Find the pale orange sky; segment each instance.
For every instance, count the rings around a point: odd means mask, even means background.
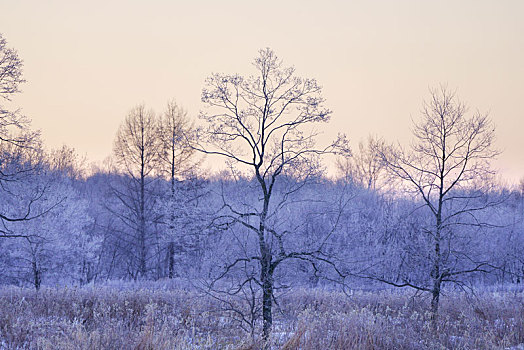
[[[160,112],[172,97],[195,117],[201,108],[200,95],[204,79],[213,72],[251,74],[251,62],[259,49],[269,46],[288,64],[296,67],[298,75],[317,78],[323,86],[327,105],[335,112],[324,136],[331,139],[340,131],[347,133],[354,145],[372,133],[391,141],[410,142],[411,118],[417,117],[429,87],[445,82],[474,111],[489,112],[497,127],[497,146],[504,151],[495,165],[508,181],[516,181],[524,176],[524,0],[485,1],[481,0],[441,1],[313,1],[309,0],[277,1],[122,1],[16,1],[0,0],[0,31],[24,60],[26,84],[15,102],[33,121],[33,126],[41,130],[49,148],[67,144],[94,161],[100,161],[111,153],[115,132],[129,109],[141,102]]]

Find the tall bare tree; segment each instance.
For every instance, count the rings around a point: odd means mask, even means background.
[[[148,245],[148,221],[148,214],[152,205],[149,193],[149,188],[154,179],[155,166],[158,155],[157,122],[154,112],[146,109],[144,105],[139,105],[131,110],[118,130],[114,145],[114,154],[117,165],[125,177],[126,185],[113,187],[114,194],[126,209],[126,213],[115,213],[130,230],[133,247],[129,252],[135,252],[136,271],[141,278],[145,277],[147,273]]]
[[[414,197],[420,199],[421,207],[429,215],[431,224],[420,228],[427,236],[429,244],[427,252],[421,252],[421,256],[427,258],[430,269],[428,278],[417,282],[404,274],[401,281],[388,283],[399,286],[407,286],[432,293],[431,307],[433,314],[437,314],[442,285],[447,282],[459,282],[462,275],[486,270],[490,266],[488,261],[473,258],[470,251],[471,241],[463,238],[469,229],[480,229],[487,226],[477,214],[483,210],[497,204],[498,200],[485,197],[487,185],[491,183],[489,179],[493,173],[490,169],[489,162],[499,153],[493,148],[494,128],[487,114],[476,113],[467,118],[467,107],[451,92],[444,86],[430,91],[430,100],[424,103],[420,120],[414,124],[413,133],[415,140],[410,149],[406,150],[400,147],[382,147],[379,154],[390,172],[405,183]]]
[[[199,162],[196,156],[196,151],[190,144],[191,138],[194,133],[194,129],[193,124],[184,109],[177,105],[175,101],[170,101],[167,105],[166,110],[159,120],[158,128],[159,150],[158,165],[162,175],[166,177],[170,183],[170,191],[167,199],[169,204],[166,206],[168,210],[167,216],[169,235],[169,240],[167,250],[168,277],[173,279],[175,272],[175,254],[176,246],[174,239],[176,235],[176,215],[175,211],[184,203],[185,199],[177,191],[177,182],[192,176],[195,172]],[[182,245],[178,244],[178,249],[182,249]]]
[[[238,285],[228,291],[232,294],[244,292],[243,286],[260,287],[262,296],[263,339],[267,342],[272,326],[272,308],[274,297],[276,270],[285,262],[295,259],[307,260],[324,259],[323,250],[329,235],[327,231],[323,239],[311,245],[298,246],[294,240],[296,231],[282,224],[282,213],[290,209],[290,198],[320,174],[319,155],[332,151],[338,146],[346,149],[343,136],[324,149],[316,149],[315,143],[316,132],[313,125],[329,122],[331,111],[325,107],[320,87],[315,80],[297,77],[293,67],[285,67],[272,50],[268,48],[260,51],[253,63],[258,75],[249,76],[214,74],[207,79],[202,94],[202,100],[208,108],[200,116],[207,126],[199,131],[200,140],[206,143],[196,147],[207,154],[222,156],[234,168],[253,179],[255,191],[247,194],[240,203],[230,200],[231,196],[223,195],[223,206],[215,222],[216,226],[236,230],[233,226],[241,228],[247,232],[241,236],[246,247],[258,247],[254,250],[246,248],[241,255],[228,262],[218,277],[217,281],[236,269],[243,269]]]
[[[194,126],[186,111],[175,102],[170,100],[167,105],[165,112],[159,117],[158,132],[158,136],[160,144],[159,151],[159,167],[161,172],[171,182],[173,190],[176,180],[182,180],[196,170],[195,167],[198,163],[195,150],[191,145],[191,137],[194,132]]]

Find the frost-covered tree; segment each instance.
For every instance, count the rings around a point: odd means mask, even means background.
[[[131,110],[121,125],[117,133],[114,146],[114,156],[118,171],[122,176],[117,178],[117,182],[112,185],[112,192],[120,205],[119,209],[108,207],[124,226],[121,237],[128,247],[127,251],[131,256],[130,272],[133,278],[145,278],[148,272],[148,261],[155,236],[151,224],[154,219],[155,196],[153,189],[156,179],[155,175],[159,148],[157,133],[157,121],[154,111],[146,109],[144,105],[139,105]]]
[[[370,136],[365,143],[359,141],[358,150],[349,156],[341,157],[337,158],[337,166],[339,174],[345,181],[349,181],[362,187],[372,190],[381,188],[384,182],[385,171],[385,167],[376,150],[383,144],[383,141]]]
[[[58,149],[51,150],[48,156],[48,163],[52,170],[56,171],[72,180],[78,180],[85,177],[85,166],[86,160],[85,158],[81,159],[78,155],[75,149],[66,145],[64,145]]]
[[[21,112],[18,108],[14,109],[8,105],[4,105],[5,102],[9,103],[14,95],[21,92],[20,85],[25,82],[23,75],[23,62],[15,49],[9,48],[6,40],[0,32],[0,127],[0,141],[14,144],[19,146],[23,146],[32,140],[37,134],[27,132],[19,133],[28,127],[29,121]]]
[[[0,209],[0,236],[11,237],[9,225],[17,222],[29,220],[39,214],[33,210],[31,203],[39,197],[29,199],[25,204],[25,211],[19,212],[14,216],[7,212],[9,208],[5,208],[7,196],[16,201],[16,195],[8,187],[17,185],[16,183],[38,169],[38,162],[27,160],[32,148],[36,153],[41,148],[37,132],[30,131],[28,118],[24,116],[18,108],[14,109],[9,104],[13,96],[20,92],[20,85],[25,82],[22,73],[23,63],[16,50],[8,47],[6,39],[0,33],[0,195],[3,199],[5,211]]]
[[[231,193],[226,191],[221,194],[222,202],[221,208],[214,220],[215,227],[230,230],[236,239],[225,243],[238,246],[237,254],[226,256],[210,287],[218,287],[224,279],[234,275],[237,279],[231,279],[226,292],[231,295],[238,295],[253,287],[261,293],[262,332],[264,340],[269,337],[272,325],[272,310],[279,267],[292,260],[321,261],[330,231],[324,232],[323,238],[313,245],[297,246],[294,241],[297,237],[291,227],[282,223],[283,214],[292,209],[293,198],[309,183],[318,179],[321,173],[319,156],[340,147],[346,149],[343,138],[323,149],[315,148],[316,133],[314,126],[328,121],[332,112],[325,107],[320,87],[315,80],[296,76],[294,68],[285,66],[270,48],[261,50],[254,63],[257,75],[249,76],[214,74],[207,79],[202,94],[202,100],[208,108],[200,115],[206,126],[198,131],[198,135],[203,144],[194,146],[209,155],[221,156],[227,161],[234,173],[241,174],[251,179],[243,197],[236,200],[230,200]]]
[[[518,189],[509,190],[507,189],[501,189],[502,194],[505,198],[504,203],[483,213],[483,221],[489,221],[493,226],[485,242],[481,247],[485,255],[490,257],[490,259],[497,268],[494,272],[494,277],[487,282],[500,284],[511,283],[522,283],[524,280],[524,257],[522,253],[524,249],[524,197],[522,192]]]
[[[430,99],[424,103],[421,119],[414,124],[413,132],[415,140],[410,149],[404,149],[400,147],[382,147],[380,155],[389,172],[405,183],[407,192],[415,199],[416,209],[423,211],[414,232],[419,235],[405,243],[418,246],[410,251],[415,252],[401,260],[403,268],[399,269],[397,281],[383,280],[395,286],[407,286],[431,293],[432,297],[431,308],[435,316],[437,312],[443,283],[460,282],[462,277],[467,274],[486,270],[490,262],[475,255],[476,250],[471,237],[479,236],[487,226],[487,222],[482,221],[479,213],[499,203],[496,198],[486,196],[490,189],[492,172],[488,162],[498,154],[493,148],[494,128],[488,116],[477,112],[468,118],[466,107],[454,94],[444,87],[438,89],[431,90]],[[417,271],[427,271],[425,278],[415,279],[412,274]]]
[[[164,237],[167,242],[167,252],[166,257],[168,278],[173,278],[175,274],[175,253],[184,254],[188,248],[185,240],[193,234],[187,233],[183,218],[189,214],[191,195],[188,196],[188,186],[197,186],[196,173],[199,163],[195,150],[191,145],[194,128],[192,123],[185,110],[172,101],[167,104],[165,112],[160,117],[158,123],[158,134],[159,143],[158,168],[161,175],[169,181],[169,189],[165,193],[161,204],[164,224],[167,228]]]
[[[59,172],[51,170],[48,166],[44,166],[39,173],[33,174],[16,184],[20,187],[18,192],[25,196],[32,198],[35,194],[39,194],[38,200],[32,203],[33,209],[41,214],[29,220],[15,222],[10,225],[10,229],[13,234],[13,239],[7,240],[3,247],[3,259],[7,266],[4,268],[5,278],[22,284],[29,282],[38,290],[44,280],[56,282],[72,282],[81,281],[85,262],[93,261],[99,242],[95,237],[86,235],[85,230],[90,224],[91,219],[87,214],[86,201],[80,197],[71,180]],[[23,199],[17,203],[10,203],[11,210],[24,210]]]
[[[112,212],[125,211],[126,209],[118,198],[113,195],[112,187],[117,186],[120,182],[119,175],[98,168],[94,173],[87,177],[82,183],[80,191],[83,198],[87,200],[87,211],[89,215],[93,220],[87,232],[92,236],[101,238],[100,248],[96,257],[92,264],[86,264],[85,269],[86,283],[92,279],[100,280],[129,277],[129,268],[134,264],[131,258],[133,255],[127,251],[132,247],[130,243],[125,240],[125,233],[127,228],[119,217]]]

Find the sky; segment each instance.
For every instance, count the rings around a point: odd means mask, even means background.
[[[494,164],[506,181],[513,183],[524,177],[524,0],[480,0],[315,1],[309,0],[251,1],[231,0],[215,1],[139,0],[50,1],[0,0],[0,31],[24,61],[24,75],[27,81],[14,101],[32,120],[33,127],[41,130],[46,145],[52,149],[67,144],[92,161],[99,162],[111,154],[116,130],[130,109],[141,102],[161,113],[168,100],[174,99],[195,118],[203,107],[200,98],[205,78],[212,73],[254,73],[251,63],[260,48],[270,47],[289,65],[295,66],[298,76],[316,78],[323,87],[323,92],[333,116],[322,137],[332,140],[338,132],[346,133],[354,146],[371,135],[408,145],[411,139],[411,124],[420,114],[423,100],[429,98],[429,88],[445,84],[469,107],[469,112],[489,113],[496,126],[496,147],[503,152]],[[208,159],[209,164],[223,159]]]

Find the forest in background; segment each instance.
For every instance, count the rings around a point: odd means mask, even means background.
[[[6,105],[0,107],[0,284],[24,287],[103,285],[115,280],[143,282],[173,279],[179,287],[189,289],[221,305],[253,338],[258,331],[266,341],[271,335],[275,310],[291,288],[321,288],[340,291],[349,297],[353,290],[378,290],[400,286],[429,296],[431,319],[436,322],[441,297],[448,290],[474,291],[481,286],[520,285],[523,277],[524,186],[505,187],[499,184],[489,162],[499,153],[493,147],[495,131],[488,115],[470,111],[452,90],[443,85],[430,90],[419,117],[412,122],[413,142],[408,149],[373,136],[352,151],[343,133],[329,145],[318,145],[316,140],[323,123],[328,123],[332,114],[315,79],[301,78],[269,49],[261,49],[253,62],[254,76],[213,74],[206,80],[202,93],[203,109],[197,121],[172,100],[161,113],[139,104],[129,111],[116,134],[111,159],[105,167],[88,169],[83,159],[71,147],[48,151],[20,109],[11,107],[10,98],[21,90],[23,62],[0,36],[0,94]],[[217,174],[207,174],[202,159],[223,159],[226,169]],[[337,176],[327,176],[326,159],[336,162]]]

